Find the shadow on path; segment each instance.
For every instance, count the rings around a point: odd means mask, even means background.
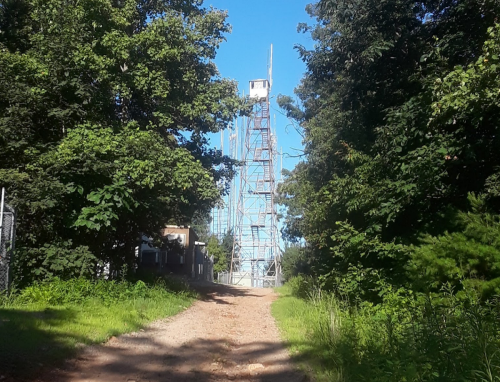
[[[258,342],[242,345],[220,341],[195,340],[174,348],[166,348],[147,335],[133,338],[121,338],[111,347],[105,347],[100,353],[100,358],[108,359],[105,363],[80,371],[76,368],[58,377],[57,382],[92,381],[104,381],[108,382],[123,381],[150,382],[183,381],[254,381],[293,382],[306,381],[305,377],[299,375],[289,368],[288,360],[274,360],[274,355],[282,351],[282,345],[270,342]],[[250,369],[249,365],[257,364],[258,360],[270,360],[262,362],[264,368]],[[84,356],[81,360],[92,361],[92,354]],[[147,351],[137,354],[138,347]]]
[[[9,378],[29,379],[37,370],[47,364],[55,364],[62,359],[76,355],[76,350],[67,344],[76,342],[85,343],[86,339],[73,333],[57,333],[44,330],[40,326],[60,327],[65,322],[74,320],[76,316],[75,310],[67,307],[56,309],[49,308],[33,311],[14,309],[0,309],[0,377]]]
[[[272,292],[204,282],[192,282],[191,287],[200,295],[200,301],[192,308],[171,319],[159,321],[143,330],[111,339],[107,344],[87,347],[78,351],[71,347],[76,342],[85,343],[85,339],[76,337],[69,333],[50,334],[40,329],[40,322],[56,326],[65,320],[74,320],[75,313],[71,308],[51,309],[36,312],[4,309],[0,309],[0,378],[0,382],[91,382],[100,381],[107,382],[214,381],[254,381],[297,382],[306,380],[304,376],[294,371],[283,345],[275,336],[268,337],[268,333],[275,333],[273,319],[260,326],[261,317],[270,316],[269,305],[273,298]],[[48,371],[49,365],[61,366],[58,370],[53,366]],[[67,360],[62,366],[60,359]],[[246,338],[240,337],[244,331]]]

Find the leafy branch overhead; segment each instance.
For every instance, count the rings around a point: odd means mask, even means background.
[[[486,214],[500,214],[498,179],[500,164],[498,123],[500,119],[499,86],[500,29],[496,18],[500,11],[499,1],[466,0],[458,2],[389,0],[347,1],[321,0],[307,8],[316,24],[299,26],[302,32],[311,34],[316,44],[311,50],[298,46],[299,55],[307,66],[307,71],[295,91],[298,103],[288,96],[280,96],[279,103],[289,117],[295,119],[303,128],[306,159],[289,172],[280,188],[281,201],[287,208],[283,232],[289,240],[308,243],[302,250],[310,260],[305,270],[330,288],[352,282],[352,295],[377,300],[381,280],[395,285],[437,291],[448,281],[460,289],[462,277],[469,278],[486,297],[498,293],[496,269],[498,260],[494,235],[497,219]],[[471,207],[472,194],[488,206],[488,213],[473,210],[474,224],[462,218]],[[412,272],[412,264],[427,268],[424,273]],[[482,228],[488,232],[487,237],[479,238]]]
[[[219,46],[230,31],[225,11],[204,8],[199,2],[125,0],[42,1],[32,0],[0,0],[0,185],[6,186],[19,215],[18,247],[27,251],[58,242],[71,242],[74,247],[85,246],[98,258],[118,263],[134,261],[134,247],[141,231],[156,236],[165,224],[172,222],[180,224],[189,223],[195,213],[207,213],[226,189],[217,185],[227,183],[234,174],[234,161],[208,148],[206,134],[225,129],[234,117],[248,108],[246,101],[238,97],[236,82],[221,77],[213,61]]]

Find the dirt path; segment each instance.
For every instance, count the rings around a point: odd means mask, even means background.
[[[89,348],[65,371],[59,372],[57,376],[51,377],[51,381],[92,382],[98,381],[115,382],[218,381],[255,381],[296,382],[305,380],[301,374],[294,372],[287,353],[282,344],[273,318],[270,312],[270,306],[276,295],[270,289],[256,289],[211,285],[197,288],[204,297],[201,301],[196,301],[191,308],[170,319],[158,321],[142,331],[114,338],[105,345]]]

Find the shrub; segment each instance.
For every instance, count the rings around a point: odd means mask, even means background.
[[[158,279],[155,284],[149,285],[142,281],[131,282],[124,280],[119,281],[115,280],[99,280],[95,281],[82,278],[66,280],[62,280],[58,278],[53,279],[48,281],[36,282],[29,286],[19,291],[14,297],[4,298],[4,303],[30,304],[37,303],[52,305],[80,304],[90,300],[98,300],[105,305],[110,305],[116,302],[121,301],[139,299],[157,299],[170,296],[175,292],[168,288],[172,285],[179,291],[187,291],[175,282],[168,282],[163,279]]]
[[[412,260],[409,267],[416,286],[423,286],[435,291],[440,289],[447,283],[452,284],[455,290],[459,291],[462,285],[477,289],[485,299],[500,294],[500,215],[490,213],[486,208],[485,197],[468,196],[473,210],[467,213],[461,212],[457,215],[463,231],[447,233],[437,237],[426,235],[423,240],[423,245],[413,248]]]
[[[51,279],[55,277],[65,280],[76,278],[89,277],[94,277],[96,273],[96,268],[99,262],[97,258],[89,251],[88,247],[83,246],[73,247],[71,241],[58,244],[57,245],[47,244],[42,247],[29,249],[21,248],[16,251],[14,259],[13,268],[14,282],[19,286],[25,286],[34,281],[42,281]]]
[[[287,284],[289,287],[293,296],[301,298],[309,298],[313,292],[317,287],[315,282],[313,278],[306,276],[300,275],[295,277],[294,277],[287,281]]]
[[[380,305],[364,302],[354,306],[338,300],[333,294],[313,293],[308,299],[304,312],[293,313],[303,320],[304,341],[308,344],[306,348],[311,362],[320,361],[328,381],[377,382],[423,381],[436,382],[475,381],[500,381],[500,341],[498,337],[500,330],[500,305],[497,301],[485,304],[476,290],[464,287],[461,294],[454,294],[450,287],[432,295],[416,294],[404,289],[395,290],[388,287],[384,291]],[[291,281],[290,286],[300,285],[300,280]]]
[[[294,245],[285,244],[285,250],[282,257],[282,273],[284,280],[289,280],[301,274],[309,274],[310,272],[309,257],[307,252],[307,248],[296,244]]]

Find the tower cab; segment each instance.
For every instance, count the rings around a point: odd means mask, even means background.
[[[258,79],[250,81],[250,98],[256,98],[258,101],[262,101],[267,99],[269,92],[269,81],[264,79]]]

